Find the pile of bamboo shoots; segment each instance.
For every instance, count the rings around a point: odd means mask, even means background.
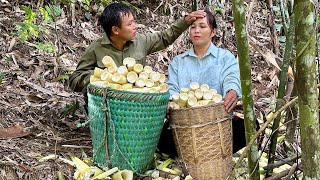
[[[203,106],[208,105],[212,103],[219,103],[222,101],[222,97],[220,94],[219,95],[215,89],[210,89],[209,85],[208,84],[204,84],[200,85],[196,82],[192,82],[190,85],[190,89],[188,88],[182,88],[180,89],[180,93],[173,94],[172,96],[172,100],[169,105],[171,109],[182,109],[194,107]]]
[[[117,67],[113,59],[109,56],[105,56],[102,60],[102,62],[106,67],[103,69],[96,67],[94,70],[94,74],[90,76],[90,83],[91,83],[97,86],[104,87],[109,87],[113,89],[131,91],[136,92],[157,93],[168,92],[169,86],[165,83],[166,79],[165,75],[158,72],[153,71],[151,66],[144,66],[140,64],[136,64],[135,58],[126,57],[123,61],[123,66]]]

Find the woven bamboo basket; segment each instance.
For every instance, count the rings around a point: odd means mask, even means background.
[[[120,169],[130,169],[137,173],[141,173],[148,169],[153,164],[155,151],[158,143],[166,114],[166,110],[169,98],[169,93],[140,93],[100,88],[89,84],[88,89],[88,106],[90,122],[90,126],[93,148],[93,156],[94,162],[100,166],[106,166],[111,164],[112,167],[117,167]]]
[[[232,149],[232,130],[231,117],[226,111],[223,103],[185,109],[170,110],[170,114],[171,126],[172,126],[175,143],[179,157],[183,162],[182,166],[185,174],[189,174],[196,180],[223,180],[227,178],[231,171]]]

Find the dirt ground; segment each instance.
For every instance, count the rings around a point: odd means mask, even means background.
[[[75,68],[79,59],[88,45],[101,35],[101,30],[97,24],[98,14],[93,13],[90,20],[86,19],[82,10],[78,4],[76,8],[76,26],[71,26],[70,9],[67,5],[61,5],[66,13],[58,18],[57,34],[54,33],[54,26],[50,25],[45,26],[51,33],[41,35],[41,40],[54,42],[60,46],[58,65],[53,53],[48,53],[37,50],[34,46],[37,40],[31,40],[23,43],[19,41],[15,35],[15,23],[24,19],[24,14],[19,1],[3,2],[0,6],[0,85],[0,129],[11,127],[17,132],[16,137],[7,137],[0,133],[0,179],[56,179],[56,173],[60,170],[67,179],[73,179],[74,168],[58,160],[40,161],[42,157],[52,154],[66,157],[70,154],[74,154],[80,157],[83,151],[91,158],[92,152],[90,134],[88,126],[77,128],[77,124],[86,122],[88,118],[83,108],[84,103],[81,94],[73,92],[69,89],[67,81],[64,77],[71,73]],[[250,54],[252,65],[252,73],[253,91],[256,113],[262,112],[267,113],[271,111],[274,105],[274,97],[276,93],[276,69],[264,59],[261,54],[251,47]],[[147,3],[131,2],[141,13],[136,12],[140,32],[150,32],[167,28],[169,24],[185,12],[189,12],[187,2],[179,4],[173,0],[163,4],[159,1],[154,0]],[[271,35],[268,20],[270,13],[265,2],[258,1],[252,8],[248,6],[248,11],[252,10],[252,14],[248,16],[248,34],[256,39],[256,45],[264,50],[272,50]],[[213,10],[223,9],[221,14],[217,14],[218,28],[216,45],[220,47],[227,48],[236,56],[235,35],[231,11],[231,4],[228,0],[223,4],[216,4],[212,6]],[[168,64],[173,57],[190,47],[187,31],[177,39],[175,43],[165,50],[153,54],[148,57],[148,61],[157,71],[166,72]],[[30,5],[36,10],[36,2],[30,1],[23,4]],[[69,109],[75,108],[75,112],[65,111],[69,106]],[[165,10],[172,14],[164,16]]]

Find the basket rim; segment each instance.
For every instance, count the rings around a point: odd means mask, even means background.
[[[211,104],[203,106],[192,107],[181,109],[171,109],[170,107],[170,112],[182,112],[195,110],[199,109],[203,109],[207,108],[212,107],[223,105],[224,105],[224,101],[221,101],[223,102]]]
[[[89,83],[87,87],[87,89],[88,93],[96,95],[103,96],[103,92],[109,92],[124,93],[134,95],[140,95],[157,96],[164,96],[169,94],[169,91],[168,91],[161,93],[154,93],[138,92],[134,92],[130,91],[122,90],[113,89],[109,87],[102,87]]]

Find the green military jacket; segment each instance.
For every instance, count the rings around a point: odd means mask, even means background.
[[[163,49],[167,47],[175,41],[180,35],[184,31],[189,27],[185,22],[183,17],[174,23],[171,27],[166,30],[162,32],[149,33],[145,34],[137,34],[136,38],[132,41],[128,41],[123,50],[120,50],[114,47],[106,34],[101,38],[96,41],[89,46],[81,58],[79,63],[75,71],[70,75],[69,80],[69,86],[73,91],[86,93],[86,88],[89,82],[90,77],[93,73],[95,67],[105,68],[102,62],[103,57],[107,55],[112,57],[118,67],[123,64],[123,59],[127,57],[131,57],[135,59],[137,63],[144,65],[146,64],[146,56],[152,53]]]

